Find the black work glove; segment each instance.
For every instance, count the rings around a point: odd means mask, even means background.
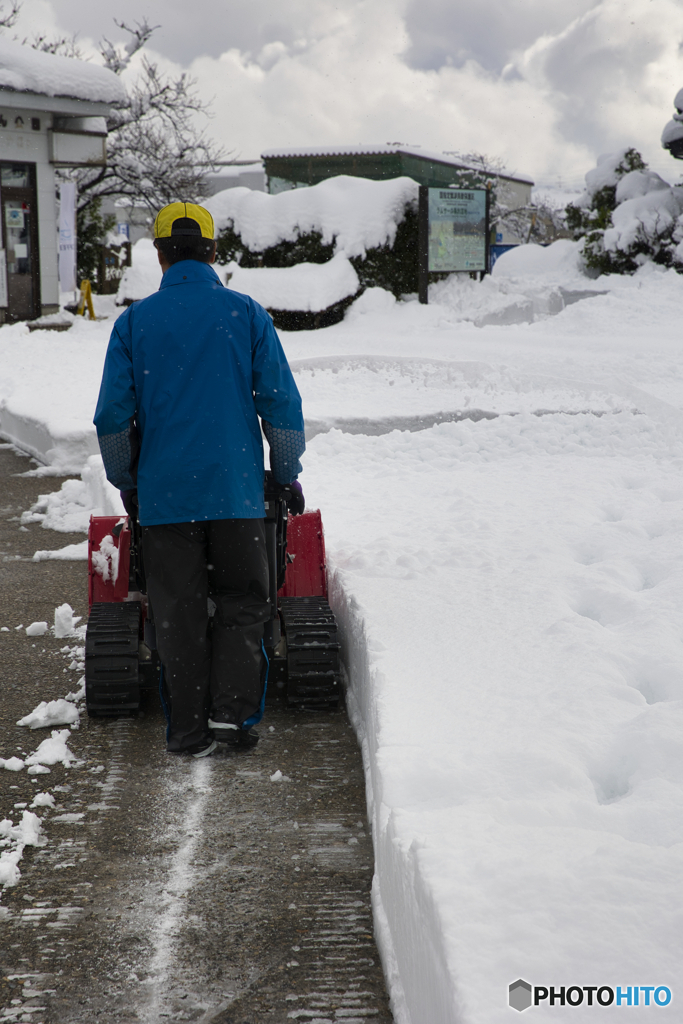
[[[126,512],[131,519],[136,520],[138,515],[138,497],[136,489],[131,489],[129,490],[120,491],[120,496]]]
[[[289,484],[282,487],[282,493],[286,500],[289,513],[294,516],[302,514],[305,510],[305,500],[301,485],[297,479]]]

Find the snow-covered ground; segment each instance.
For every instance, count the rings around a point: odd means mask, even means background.
[[[377,868],[374,892],[377,927],[398,1024],[495,1024],[510,1019],[508,985],[520,978],[535,986],[668,986],[674,996],[668,1006],[641,1005],[632,1014],[676,1020],[683,991],[678,898],[682,880],[683,682],[680,611],[683,600],[683,371],[680,337],[683,276],[646,266],[632,278],[587,280],[577,269],[573,242],[542,250],[530,245],[503,257],[484,283],[452,279],[433,288],[427,308],[373,288],[352,305],[343,322],[325,330],[281,335],[304,399],[309,441],[302,479],[309,506],[323,509],[334,606],[342,624],[349,670],[351,712],[363,745]],[[34,510],[46,527],[85,525],[88,509],[114,500],[98,473],[92,417],[110,322],[102,321],[56,335],[15,326],[0,329],[0,432],[57,469],[84,470],[83,484],[68,484]],[[535,1018],[616,1019],[622,1006],[587,1006],[534,1008]]]

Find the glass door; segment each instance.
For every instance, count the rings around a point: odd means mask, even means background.
[[[38,281],[38,258],[36,204],[32,165],[2,164],[0,168],[0,204],[2,208],[2,231],[6,262],[8,307],[6,316],[10,322],[35,318],[40,312]]]

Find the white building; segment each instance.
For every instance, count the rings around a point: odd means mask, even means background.
[[[0,324],[57,312],[59,305],[56,168],[106,164],[106,118],[112,107],[129,103],[123,85],[115,74],[99,66],[38,51],[0,38]]]

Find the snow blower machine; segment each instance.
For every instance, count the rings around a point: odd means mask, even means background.
[[[340,649],[335,618],[328,603],[324,535],[320,511],[311,511],[292,518],[288,513],[286,500],[268,472],[265,485],[266,535],[270,580],[271,619],[265,624],[264,643],[269,661],[268,696],[282,695],[290,706],[304,710],[317,710],[335,707],[339,702],[341,683]],[[115,717],[133,715],[140,710],[145,691],[159,691],[162,669],[156,645],[153,611],[147,598],[140,524],[135,518],[124,516],[91,517],[88,537],[89,613],[86,637],[86,706],[90,717]]]

